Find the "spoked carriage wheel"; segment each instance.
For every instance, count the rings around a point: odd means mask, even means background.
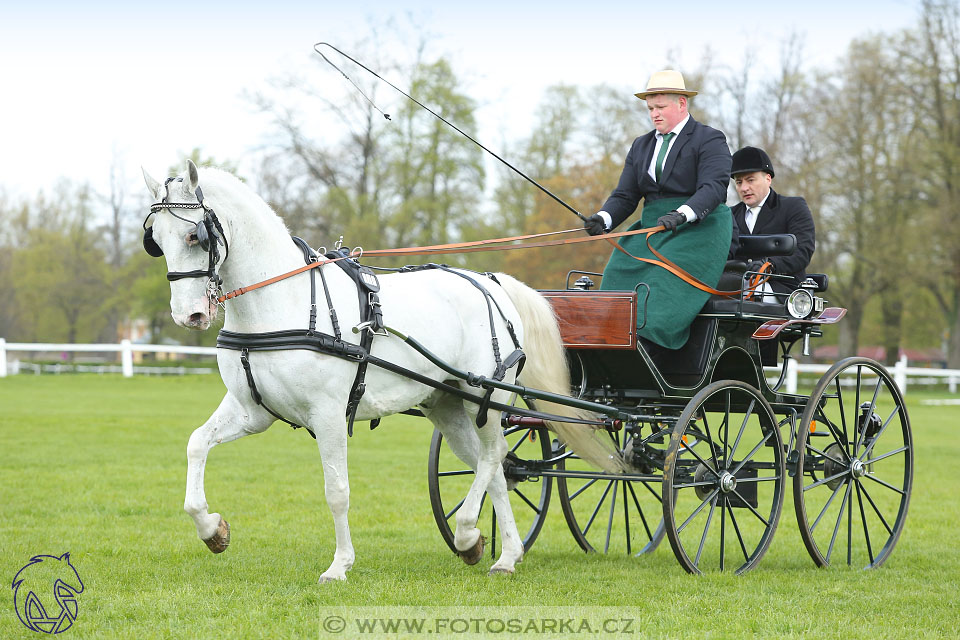
[[[903,529],[912,486],[913,452],[911,429],[901,393],[885,369],[878,363],[867,358],[853,357],[840,361],[824,374],[811,394],[801,419],[797,445],[797,472],[794,478],[794,501],[801,536],[814,562],[820,567],[839,562],[869,568],[878,567],[889,557]]]
[[[664,470],[663,493],[676,498],[663,504],[666,533],[677,558],[686,571],[697,574],[712,570],[734,570],[738,574],[749,571],[760,561],[768,549],[777,526],[782,506],[785,482],[785,460],[780,431],[771,406],[756,388],[741,381],[721,380],[706,386],[689,401],[678,420],[671,438]]]
[[[552,478],[542,477],[526,479],[512,472],[517,460],[543,460],[549,456],[551,448],[549,432],[543,428],[517,426],[504,429],[509,453],[503,464],[514,517],[526,552],[531,548],[545,521],[552,490]],[[443,442],[441,431],[435,429],[430,445],[428,468],[428,485],[432,511],[442,537],[452,551],[456,552],[454,537],[457,511],[462,504],[474,477],[474,470],[457,458]],[[492,558],[500,553],[500,538],[491,499],[485,493],[477,525],[486,537]],[[483,428],[500,428],[495,424],[489,423]]]
[[[559,499],[565,519],[575,540],[584,551],[640,555],[654,551],[663,539],[664,527],[662,518],[661,473],[666,441],[669,437],[669,427],[661,427],[659,431],[635,444],[634,438],[622,431],[609,434],[625,459],[639,465],[630,471],[635,475],[648,475],[646,479],[622,479],[597,473],[596,469],[574,456],[568,456],[558,465],[558,469],[583,472],[584,478],[557,477]],[[646,456],[641,462],[635,452],[639,448]]]

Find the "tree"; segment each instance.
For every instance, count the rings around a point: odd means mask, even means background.
[[[504,269],[532,286],[550,289],[562,288],[567,273],[572,269],[601,273],[609,257],[612,245],[599,238],[593,242],[538,249],[508,251],[505,260]],[[596,211],[606,199],[619,174],[620,166],[607,160],[596,163],[583,165],[572,165],[567,171],[544,181],[544,186],[559,197],[581,211]],[[581,225],[552,199],[539,191],[534,197],[535,207],[526,220],[525,233],[543,233]]]
[[[92,341],[107,321],[104,311],[104,292],[109,290],[109,274],[107,258],[103,251],[96,247],[91,234],[81,227],[62,229],[44,229],[35,231],[29,245],[17,251],[13,271],[16,290],[15,298],[26,322],[25,336],[34,341],[63,340],[72,343],[80,341]]]
[[[388,214],[382,218],[381,238],[398,246],[445,243],[462,236],[461,228],[471,226],[483,191],[484,173],[480,149],[460,134],[412,102],[405,102],[400,109],[394,125],[386,130],[385,137],[388,161],[383,172],[386,177],[384,207]],[[475,133],[476,125],[474,114],[477,105],[459,89],[457,79],[447,61],[439,60],[432,63],[420,63],[415,70],[410,93],[468,133]]]
[[[897,60],[889,54],[893,47],[888,36],[875,36],[853,42],[840,65],[843,70],[835,83],[825,85],[822,96],[811,101],[812,105],[833,103],[833,115],[819,128],[817,138],[828,154],[830,174],[825,176],[829,214],[819,235],[822,249],[833,262],[833,291],[848,310],[841,332],[840,354],[855,354],[859,343],[859,334],[867,305],[872,297],[879,296],[884,328],[883,340],[889,362],[895,361],[901,344],[903,315],[915,238],[906,205],[917,197],[916,148],[914,130],[917,125],[913,109],[907,102],[890,98],[903,93],[901,81],[896,74]]]
[[[339,123],[343,135],[315,135],[299,109],[280,107],[281,101],[262,95],[255,97],[261,107],[272,115],[279,134],[278,151],[263,164],[261,180],[269,200],[294,232],[330,247],[341,234],[350,245],[377,248],[442,243],[471,236],[474,228],[483,224],[478,215],[485,179],[481,149],[413,102],[404,100],[393,112],[389,121],[381,116],[375,87],[363,76],[355,81],[364,95],[355,94],[355,108],[341,108],[337,103],[287,83],[283,85],[292,97],[282,100],[284,104],[310,105]],[[408,82],[396,82],[423,103],[466,132],[475,134],[475,101],[468,97],[451,65],[445,59],[427,60],[422,45],[414,62],[405,72]],[[403,263],[399,260],[380,259],[381,264]]]
[[[960,368],[960,93],[960,14],[956,2],[937,2],[924,0],[920,21],[917,33],[907,35],[898,51],[908,63],[907,71],[913,82],[904,86],[904,96],[919,107],[918,131],[924,140],[924,153],[914,157],[927,177],[925,193],[919,199],[932,214],[929,224],[932,231],[926,239],[924,254],[929,260],[923,282],[936,299],[948,328],[947,359],[949,367]]]

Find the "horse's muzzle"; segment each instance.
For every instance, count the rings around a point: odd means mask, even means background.
[[[176,324],[187,329],[198,330],[203,330],[208,329],[212,321],[211,317],[206,313],[198,311],[188,314],[171,314]]]

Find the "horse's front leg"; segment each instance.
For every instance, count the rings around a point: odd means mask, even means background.
[[[346,580],[346,572],[352,567],[355,557],[348,522],[349,496],[349,488],[347,462],[347,425],[341,413],[335,420],[328,417],[313,419],[311,424],[318,425],[322,424],[323,428],[314,428],[323,468],[325,497],[333,518],[335,530],[336,548],[332,563],[319,579],[320,584],[340,580]]]
[[[229,543],[229,526],[218,513],[209,513],[204,490],[204,470],[209,451],[217,444],[234,440],[248,434],[259,433],[267,429],[275,419],[257,406],[254,411],[247,411],[229,391],[217,409],[205,423],[191,434],[187,448],[188,468],[184,509],[194,520],[198,534],[212,552],[219,553],[225,550]]]

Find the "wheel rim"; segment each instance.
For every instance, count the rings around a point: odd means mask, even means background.
[[[583,471],[593,477],[577,478],[558,477],[557,482],[559,499],[565,519],[575,540],[582,549],[588,552],[611,553],[625,553],[629,555],[642,555],[654,551],[664,537],[661,502],[662,478],[660,471],[670,427],[657,426],[654,432],[645,438],[637,438],[624,432],[610,433],[620,453],[632,452],[635,444],[645,444],[651,452],[652,462],[635,472],[652,475],[647,480],[624,480],[602,473],[573,455],[565,457],[557,468],[566,471]]]
[[[785,480],[784,454],[780,432],[771,407],[757,389],[745,383],[734,381],[718,381],[707,386],[692,398],[683,411],[673,431],[664,470],[664,492],[676,498],[663,504],[667,536],[679,562],[690,574],[734,569],[738,575],[755,567],[768,549],[777,526],[782,506]]]
[[[889,557],[903,529],[908,508],[913,476],[913,451],[911,429],[902,396],[894,381],[880,364],[865,358],[850,358],[837,363],[821,378],[810,397],[801,420],[797,444],[797,472],[794,478],[794,501],[798,524],[805,546],[816,564],[823,567],[844,562],[849,566],[878,567]]]
[[[539,477],[521,482],[509,472],[514,458],[522,460],[544,460],[550,453],[549,433],[544,428],[510,427],[504,430],[510,454],[504,464],[513,512],[525,551],[529,551],[541,530],[548,510],[552,488],[552,478]],[[435,428],[430,448],[428,467],[428,486],[432,512],[442,537],[450,549],[455,553],[454,537],[457,511],[461,505],[473,480],[474,471],[451,452],[449,447],[443,446],[443,435]],[[500,551],[500,536],[492,503],[484,494],[477,526],[483,531],[492,557],[496,557]]]

